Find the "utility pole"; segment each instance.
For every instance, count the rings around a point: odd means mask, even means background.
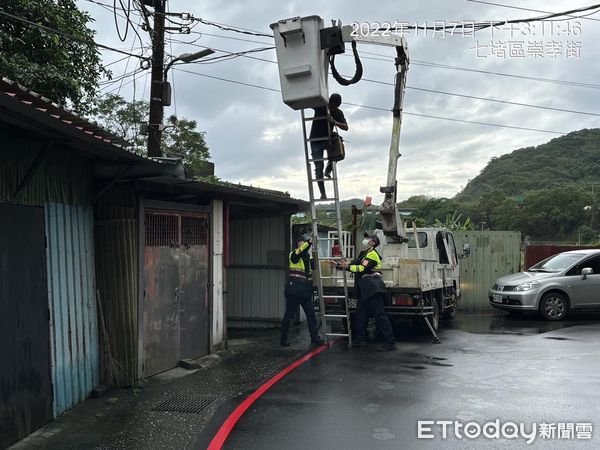
[[[165,6],[166,0],[144,0],[144,3],[154,7],[154,28],[152,34],[152,60],[149,119],[148,132],[148,157],[158,157],[162,156],[161,146],[162,134],[163,108],[164,84],[164,49],[165,27]]]

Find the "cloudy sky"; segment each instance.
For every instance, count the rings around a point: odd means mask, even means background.
[[[473,36],[408,34],[411,61],[400,145],[402,154],[398,170],[399,201],[412,195],[453,196],[481,171],[490,159],[521,147],[543,144],[553,138],[575,130],[598,127],[600,85],[596,84],[600,70],[600,13],[577,19],[494,29],[479,31]],[[241,57],[219,62],[208,61],[176,66],[172,73],[174,102],[165,112],[196,120],[200,130],[205,130],[217,176],[229,181],[285,191],[298,198],[308,198],[300,116],[281,101],[280,86],[274,49],[251,55],[262,60]],[[269,24],[288,17],[318,15],[326,20],[341,19],[343,23],[404,23],[425,25],[479,22],[537,17],[541,13],[464,0],[416,0],[371,2],[282,0],[244,1],[240,0],[196,2],[169,0],[169,11],[190,13],[195,17],[228,26],[269,33]],[[329,77],[330,92],[339,92],[346,102],[385,110],[342,105],[351,130],[345,134],[347,157],[339,166],[341,196],[345,198],[371,196],[380,201],[379,187],[385,183],[391,127],[392,86],[365,80],[345,88]],[[271,38],[236,33],[200,23],[188,34],[170,34],[166,49],[171,56],[199,50],[204,46],[218,50],[215,56],[274,45]],[[118,40],[112,11],[96,3],[113,4],[107,0],[78,0],[79,6],[95,18],[96,42],[149,55],[149,35],[140,29],[144,50],[131,32],[124,43]],[[388,83],[394,79],[393,48],[360,44],[365,79]],[[129,99],[149,97],[148,70],[132,76],[103,85],[103,92],[117,92]],[[504,5],[555,12],[591,5],[581,0],[516,2],[512,0],[496,0]],[[133,58],[109,65],[115,79],[139,67]],[[340,73],[353,74],[353,58],[341,55],[337,60]],[[566,112],[463,97],[476,97],[580,112]],[[107,65],[123,57],[105,50],[102,57]],[[461,122],[479,122],[538,130],[534,131]],[[132,10],[131,19],[137,24],[140,16]],[[118,16],[118,22],[123,32],[126,21]]]

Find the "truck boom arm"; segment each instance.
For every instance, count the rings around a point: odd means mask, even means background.
[[[409,58],[407,43],[405,38],[396,34],[384,35],[375,35],[367,33],[355,33],[352,26],[342,26],[342,39],[346,42],[358,42],[378,45],[395,46],[397,54],[395,64],[397,72],[395,79],[392,134],[389,153],[387,180],[386,186],[381,187],[380,191],[386,195],[380,209],[384,234],[392,240],[403,240],[405,233],[402,221],[398,219],[396,210],[397,194],[397,176],[398,160],[401,155],[399,151],[400,134],[402,121],[402,113]]]

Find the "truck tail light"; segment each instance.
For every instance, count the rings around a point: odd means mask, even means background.
[[[414,306],[414,300],[411,296],[401,295],[397,295],[392,298],[392,305],[399,306]]]

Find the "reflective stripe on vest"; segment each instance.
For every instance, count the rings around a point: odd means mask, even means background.
[[[368,265],[370,260],[375,261],[376,263],[375,267],[371,270],[376,271],[380,271],[382,267],[381,263],[381,259],[378,253],[372,248],[366,255],[360,263],[361,264],[353,265],[349,266],[349,271],[357,273],[363,273]]]
[[[308,278],[307,273],[303,258],[300,258],[298,262],[294,263],[291,258],[292,254],[298,255],[308,247],[309,243],[305,243],[294,251],[290,252],[289,257],[289,274],[296,277],[301,277],[306,279],[310,279],[310,271],[308,271]]]

